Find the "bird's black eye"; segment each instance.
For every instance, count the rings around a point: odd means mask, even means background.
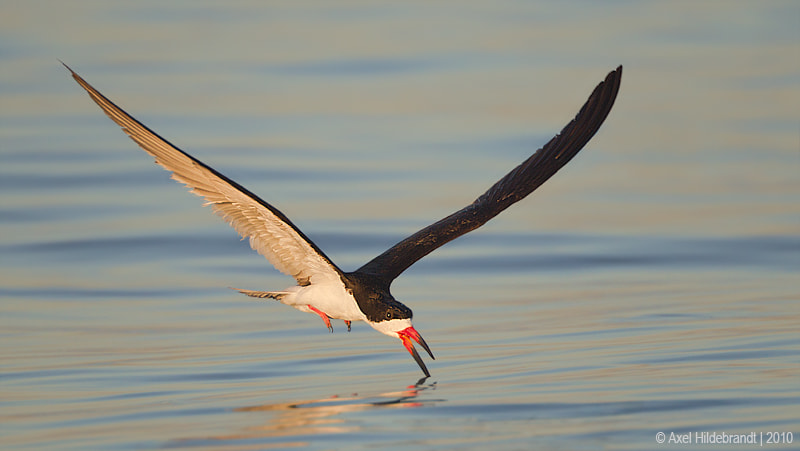
[[[385,316],[387,320],[391,320],[393,318],[393,314],[392,311],[387,311]]]

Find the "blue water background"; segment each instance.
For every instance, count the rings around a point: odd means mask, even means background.
[[[129,450],[134,449],[710,449],[710,444],[658,444],[656,433],[793,432],[794,441],[769,447],[795,450],[800,436],[800,85],[800,6],[795,2],[403,2],[80,2],[5,2],[0,29],[0,436],[3,449]],[[227,287],[276,290],[294,283],[271,266],[107,120],[57,61],[65,61],[96,87],[156,131],[281,209],[344,269],[354,269],[403,237],[467,204],[561,129],[609,70],[624,64],[622,89],[612,114],[586,149],[541,189],[482,228],[437,250],[404,273],[392,286],[394,295],[414,310],[414,322],[438,358],[427,363],[434,376],[426,381],[400,344],[359,322],[349,334],[339,321],[330,335],[319,319],[279,304],[245,298]]]

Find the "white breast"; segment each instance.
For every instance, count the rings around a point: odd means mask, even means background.
[[[327,314],[330,318],[352,321],[362,321],[367,319],[361,311],[354,297],[345,288],[342,283],[323,283],[304,286],[294,286],[285,290],[288,294],[279,301],[308,313],[314,313],[306,306],[310,305]]]

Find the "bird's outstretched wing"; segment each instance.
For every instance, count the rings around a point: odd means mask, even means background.
[[[215,213],[232,225],[243,238],[249,238],[251,247],[264,256],[280,271],[295,278],[302,285],[326,281],[341,280],[342,271],[280,211],[222,174],[174,146],[124,111],[100,93],[64,63],[78,84],[83,87],[109,118],[115,122],[144,150],[155,158],[155,162],[172,173],[172,178],[190,187],[192,192],[206,200],[205,205],[210,205]]]
[[[575,118],[564,127],[564,129],[530,157],[502,178],[471,204],[406,238],[355,271],[377,277],[388,284],[414,263],[429,253],[448,242],[479,227],[508,207],[531,193],[565,165],[579,152],[598,130],[612,108],[620,86],[622,65],[606,77],[594,90]]]

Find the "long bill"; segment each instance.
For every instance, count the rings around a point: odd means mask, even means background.
[[[405,347],[422,370],[426,377],[430,377],[430,374],[426,366],[412,343],[412,339],[422,346],[432,359],[436,360],[430,349],[422,337],[412,326],[398,332],[399,337]]]

